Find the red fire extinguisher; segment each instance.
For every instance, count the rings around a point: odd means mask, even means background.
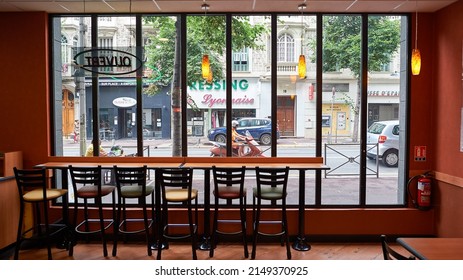
[[[408,193],[412,200],[413,205],[417,208],[421,210],[427,210],[431,208],[431,203],[432,179],[430,175],[430,172],[426,172],[426,173],[414,176],[408,180],[407,187]],[[410,183],[417,179],[416,192],[416,198],[411,194],[413,193],[409,188],[413,185]]]

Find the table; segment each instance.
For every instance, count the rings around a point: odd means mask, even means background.
[[[306,242],[304,230],[305,228],[305,170],[327,170],[330,168],[322,163],[307,163],[297,162],[293,163],[287,162],[280,162],[274,161],[270,162],[260,161],[253,164],[252,160],[247,158],[250,162],[243,161],[245,162],[213,162],[211,158],[209,161],[186,161],[181,167],[189,167],[195,169],[202,169],[206,172],[204,176],[205,180],[204,187],[205,187],[204,210],[204,231],[205,235],[199,249],[208,250],[210,247],[209,241],[210,213],[210,172],[212,168],[212,165],[223,168],[229,167],[231,168],[244,166],[248,169],[253,169],[257,166],[264,168],[282,168],[289,166],[290,170],[299,170],[299,194],[298,217],[298,234],[292,248],[299,251],[306,251],[311,249],[310,245]]]
[[[411,253],[419,259],[424,260],[463,260],[463,238],[437,238],[398,238],[397,243],[401,245],[405,248]]]

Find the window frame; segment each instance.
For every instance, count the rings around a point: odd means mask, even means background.
[[[295,44],[294,37],[290,34],[286,32],[277,37],[276,22],[276,17],[280,15],[287,15],[287,13],[271,13],[272,21],[272,34],[270,42],[271,48],[273,50],[271,54],[272,58],[272,76],[271,74],[272,83],[272,97],[276,97],[276,86],[273,86],[277,84],[276,65],[279,62],[295,62]],[[322,81],[320,69],[322,60],[321,55],[322,50],[319,49],[320,45],[322,30],[318,30],[321,25],[321,19],[324,14],[315,14],[317,17],[317,69],[317,80],[315,86],[317,88],[321,88]],[[323,117],[320,108],[321,103],[317,104],[316,123],[317,137],[316,144],[316,156],[322,156],[321,130],[323,126],[322,117]],[[137,22],[137,32],[136,36],[137,44],[141,44],[141,22],[141,17],[146,15],[144,14],[136,14]],[[272,146],[272,157],[276,157],[276,133],[273,133]],[[316,171],[316,178],[317,192],[321,187],[321,171]],[[373,208],[378,207],[382,207],[385,205],[365,205],[361,203],[358,205],[347,205],[350,207],[369,207]],[[367,81],[366,76],[368,72],[364,69],[362,73],[362,85],[366,90]],[[139,150],[139,154],[143,154],[143,137],[139,137],[137,145]],[[406,17],[408,26],[406,27],[410,33],[410,15],[406,14],[394,13],[394,15],[398,15]],[[367,13],[362,13],[363,23],[365,27],[368,16],[373,14]],[[140,111],[137,115],[137,123],[142,124],[143,113]],[[409,75],[407,75],[407,81],[402,81],[408,85],[406,95],[407,101],[409,97]],[[280,60],[281,44],[284,44],[284,61]],[[404,164],[404,178],[408,178],[408,164]],[[182,144],[183,150],[187,150],[186,136],[182,139],[183,145]],[[317,102],[321,102],[321,98],[322,90],[317,91]],[[187,110],[182,110],[182,118],[186,123]],[[366,120],[367,114],[367,110],[362,108],[362,118]],[[185,14],[179,13],[178,16],[185,22],[185,18],[190,14]],[[276,132],[277,121],[272,121],[272,130]],[[276,116],[276,105],[272,105],[272,116]],[[232,17],[236,13],[221,13],[228,18]],[[362,149],[362,157],[365,158],[365,143],[363,143]],[[314,206],[323,208],[325,206],[316,201]],[[408,162],[408,152],[405,150],[403,154],[406,156],[405,161]],[[288,56],[289,47],[293,48],[291,51],[292,59]],[[141,98],[141,90],[137,90],[137,98]],[[66,17],[67,15],[49,15],[54,18],[63,16]],[[364,63],[369,58],[362,57],[360,62]],[[97,17],[102,15],[81,15],[88,17]],[[184,90],[181,95],[185,95],[187,86],[182,86]],[[399,207],[404,205],[386,205],[389,207]],[[408,109],[409,105],[407,105],[406,120],[408,123]],[[227,69],[227,73],[226,75],[231,77],[231,71]],[[94,124],[93,131],[98,131],[98,127]],[[185,23],[183,23],[182,28],[182,32],[185,32]],[[285,39],[283,43],[279,40],[283,35]],[[92,25],[91,29],[98,28],[98,25]],[[405,133],[407,138],[405,140],[408,144],[408,133]],[[332,207],[342,207],[346,205],[329,206]],[[362,179],[366,177],[366,174],[361,174]],[[287,41],[288,38],[293,38],[292,42]],[[409,50],[405,57],[410,57]],[[362,106],[366,106],[366,102],[362,102]],[[361,134],[361,139],[365,139],[365,136]],[[366,134],[367,129],[361,129]],[[137,128],[142,132],[143,127]],[[117,14],[114,16],[123,16],[125,15]],[[250,56],[248,52],[248,63],[250,59]],[[232,58],[231,49],[229,49],[230,55]],[[70,40],[66,37],[68,45]],[[187,80],[183,80],[182,83],[185,84]],[[99,108],[95,107],[98,109],[96,114],[99,114]],[[57,143],[53,143],[52,146],[55,147]],[[367,31],[362,31],[364,36]],[[183,41],[182,46],[184,49],[185,45]],[[407,44],[411,44],[409,38]],[[184,69],[182,74],[184,77],[185,71]],[[186,131],[186,125],[183,125],[183,126]],[[366,124],[368,122],[364,121],[362,123]],[[98,135],[98,133],[93,133],[93,135]],[[74,37],[72,40],[74,46]],[[406,71],[409,72],[409,66]],[[151,15],[159,15],[157,14],[148,14]],[[402,130],[407,129],[401,127]],[[143,135],[143,133],[139,133],[139,135]],[[52,136],[51,139],[56,139]],[[140,110],[143,108],[141,105]],[[166,16],[161,14],[160,16]],[[181,67],[185,69],[187,67]]]

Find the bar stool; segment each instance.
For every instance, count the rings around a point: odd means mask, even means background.
[[[234,235],[241,234],[243,239],[244,253],[245,259],[249,256],[247,244],[246,231],[246,192],[244,188],[245,169],[244,165],[240,168],[219,168],[215,166],[212,167],[214,182],[214,188],[213,193],[215,197],[214,210],[213,227],[211,239],[211,245],[209,255],[213,258],[215,247],[217,243],[218,234],[227,235]],[[233,219],[219,219],[219,208],[232,208],[232,200],[239,200],[239,220]],[[219,223],[228,224],[240,224],[241,228],[239,231],[222,231],[218,229]],[[219,200],[226,200],[226,205],[219,205]]]
[[[63,198],[63,205],[67,202],[67,189],[51,189],[47,188],[46,169],[18,169],[13,167],[18,189],[20,201],[20,211],[15,250],[14,259],[18,260],[20,247],[22,242],[28,239],[38,240],[45,239],[48,253],[48,259],[52,260],[51,245],[51,238],[65,230],[69,230],[67,223],[67,217],[63,217],[65,223],[49,223],[48,203],[53,200],[59,198]],[[23,230],[25,207],[26,202],[35,206],[34,216],[34,223],[31,228]],[[26,236],[28,232],[32,232],[32,236]],[[72,242],[68,243],[72,248]],[[44,221],[42,224],[42,217]]]
[[[114,244],[112,253],[113,257],[117,255],[117,245],[119,233],[127,235],[145,232],[148,256],[152,256],[150,233],[150,229],[153,226],[155,217],[154,210],[154,185],[147,185],[147,166],[139,167],[119,167],[115,165],[114,168],[114,172],[118,197],[118,206],[114,231]],[[127,218],[127,199],[138,199],[138,206],[141,206],[143,214],[143,218]],[[151,218],[149,219],[148,217],[146,200],[148,196],[151,196]],[[127,227],[128,223],[134,224],[143,222],[143,228],[128,229]]]
[[[158,250],[157,259],[160,260],[163,247],[162,244],[165,244],[166,239],[182,239],[191,238],[192,250],[192,257],[195,261],[197,259],[196,250],[197,246],[196,241],[198,214],[198,190],[192,188],[192,182],[193,170],[190,168],[162,168],[157,170],[159,174],[159,182],[161,189],[162,202],[161,227],[157,246]],[[186,205],[187,211],[188,223],[170,223],[169,220],[168,213],[170,204],[179,204]],[[172,228],[178,228],[181,227],[188,227],[190,233],[186,234],[179,233],[175,234],[168,231]],[[192,204],[193,199],[195,204],[195,218],[193,221]]]
[[[85,235],[96,234],[100,233],[103,245],[103,253],[105,257],[108,255],[107,249],[106,232],[107,229],[114,224],[116,208],[115,207],[115,186],[106,185],[102,185],[102,171],[101,166],[93,167],[78,167],[69,165],[69,169],[71,177],[74,194],[74,229],[76,233]],[[103,198],[111,194],[112,196],[112,217],[105,219],[103,212]],[[93,199],[98,209],[98,218],[93,218],[89,216],[88,205],[88,199]],[[82,221],[77,225],[78,203],[79,198],[84,200],[84,216]],[[89,224],[96,224],[100,225],[96,229]]]
[[[283,239],[286,244],[287,254],[287,259],[291,259],[291,255],[288,232],[286,209],[287,183],[288,181],[289,167],[283,168],[262,168],[256,167],[256,178],[257,186],[253,188],[253,246],[251,259],[255,259],[256,251],[256,247],[258,235],[271,236],[281,236],[283,246]],[[262,200],[270,201],[273,206],[276,206],[278,201],[280,202],[281,210],[281,220],[261,220],[261,216]],[[281,224],[281,231],[277,232],[267,232],[259,231],[259,226],[262,224]]]
[[[381,235],[380,237],[382,248],[382,249],[384,260],[413,260],[417,259],[413,256],[408,256],[408,257],[403,255],[391,247],[390,246],[387,241],[387,236],[385,235]]]

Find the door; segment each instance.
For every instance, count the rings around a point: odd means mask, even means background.
[[[62,91],[62,126],[63,136],[67,136],[68,137],[74,133],[74,94],[66,89]]]
[[[280,136],[294,136],[294,127],[295,123],[294,118],[294,108],[296,96],[278,96],[278,102],[277,119],[279,127],[280,132]]]
[[[118,108],[118,125],[117,130],[118,139],[123,138],[131,138],[132,136],[132,117],[131,110],[124,108]]]

